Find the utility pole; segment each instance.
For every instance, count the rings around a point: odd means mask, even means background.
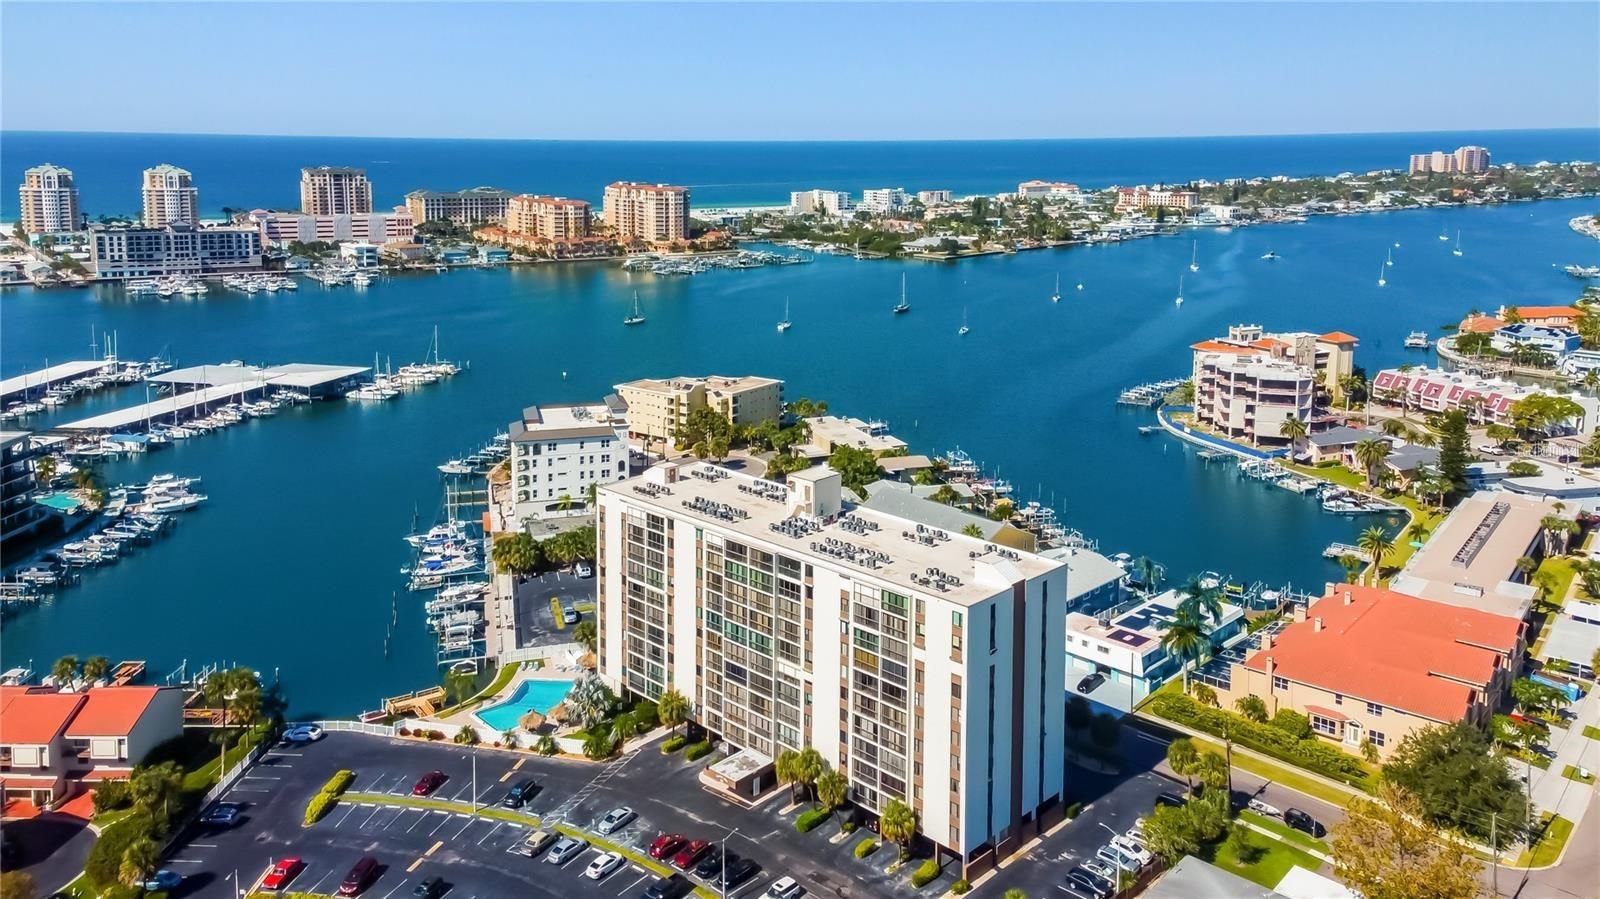
[[[1491,813],[1491,840],[1492,868],[1492,888],[1495,896],[1499,897],[1498,884],[1498,874],[1499,852],[1497,837],[1497,813]]]

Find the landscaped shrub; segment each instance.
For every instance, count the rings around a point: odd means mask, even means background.
[[[427,731],[427,740],[434,741],[442,740],[444,736],[443,732],[436,729]]]
[[[106,812],[127,807],[131,804],[132,798],[129,787],[127,782],[122,780],[108,780],[102,782],[94,789],[93,802],[96,814],[102,814]]]
[[[1274,727],[1284,731],[1297,739],[1304,739],[1310,737],[1313,733],[1309,718],[1305,715],[1288,708],[1280,708],[1273,716],[1269,723]]]
[[[1066,818],[1070,820],[1074,819],[1080,815],[1083,809],[1083,803],[1079,802],[1073,802],[1066,807],[1065,812]]]
[[[685,736],[681,734],[668,737],[662,742],[660,752],[665,755],[673,753],[687,744],[689,739]]]
[[[155,828],[155,823],[148,814],[136,813],[105,829],[92,846],[85,864],[85,874],[94,884],[107,888],[119,882],[119,870],[128,845],[144,836],[160,837]]]
[[[846,834],[852,834],[857,828],[857,824],[853,821],[845,821],[841,826],[841,831]]]
[[[951,891],[957,895],[963,895],[972,889],[970,882],[963,878],[956,881],[951,887]]]
[[[800,814],[796,817],[795,826],[798,832],[807,833],[814,829],[829,817],[831,813],[826,808],[816,807]]]
[[[632,714],[640,726],[642,732],[651,730],[660,725],[659,711],[656,703],[649,700],[642,700],[633,707]]]
[[[854,849],[854,854],[857,859],[863,859],[869,856],[878,849],[879,845],[877,841],[870,837],[868,837],[859,842]]]
[[[401,737],[406,737],[411,736],[411,730],[403,726],[397,729],[397,735]]]
[[[321,792],[335,795],[339,795],[346,791],[356,778],[355,772],[347,769],[341,769],[334,774],[321,790]]]
[[[312,797],[307,806],[304,817],[304,824],[308,826],[314,824],[325,816],[339,801],[338,793],[320,792]]]
[[[711,753],[712,749],[712,745],[709,740],[703,740],[688,747],[685,753],[685,757],[687,761],[695,761]]]
[[[940,873],[940,867],[934,859],[928,859],[921,864],[912,875],[911,881],[914,888],[921,888],[936,879]]]
[[[1217,708],[1204,707],[1185,696],[1174,693],[1157,693],[1149,700],[1147,708],[1158,716],[1221,737],[1225,723],[1233,742],[1287,762],[1336,779],[1359,785],[1367,781],[1367,772],[1359,760],[1313,737],[1300,741],[1281,728],[1253,722],[1240,715]]]

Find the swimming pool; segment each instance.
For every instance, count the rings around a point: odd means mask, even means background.
[[[528,679],[522,682],[508,699],[495,705],[483,708],[476,713],[477,717],[498,733],[517,727],[519,722],[528,711],[537,711],[544,714],[561,702],[570,691],[574,682],[567,680]]]

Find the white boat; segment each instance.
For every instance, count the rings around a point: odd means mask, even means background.
[[[893,314],[901,314],[909,311],[911,308],[907,298],[906,279],[904,272],[902,275],[902,293],[900,301],[896,306],[892,307]]]
[[[1462,251],[1460,243],[1460,232],[1458,228],[1455,240],[1455,246],[1452,251],[1452,255],[1459,257],[1462,256]]]
[[[1439,241],[1449,241],[1450,239],[1447,231],[1443,231],[1438,237]]]
[[[961,326],[958,331],[958,336],[963,336],[969,333],[970,329],[968,325],[967,314],[965,306],[963,309],[963,321]]]
[[[634,304],[632,313],[623,320],[624,325],[634,325],[642,323],[646,320],[641,310],[637,290],[634,293]]]
[[[1384,266],[1380,266],[1380,271],[1377,284],[1380,288],[1386,285],[1386,269]]]
[[[1276,260],[1280,257],[1274,251],[1270,249],[1259,258],[1270,261]]]
[[[786,296],[785,305],[785,310],[783,318],[777,325],[777,331],[782,332],[789,330],[792,325],[789,312],[789,300]]]
[[[1589,266],[1567,265],[1564,270],[1570,276],[1582,279],[1589,279],[1600,278],[1600,266]]]
[[[1193,242],[1192,257],[1189,267],[1190,272],[1198,272],[1199,268],[1197,258],[1197,248],[1198,244],[1197,240]]]
[[[1386,267],[1389,266],[1393,266],[1392,251],[1392,247],[1387,251],[1386,264],[1385,262]]]
[[[1404,342],[1404,346],[1409,349],[1426,349],[1429,345],[1427,332],[1418,330],[1410,333],[1406,338]]]
[[[1059,302],[1061,298],[1060,278],[1059,273],[1056,275],[1055,288],[1050,298],[1052,302]],[[1081,283],[1078,288],[1081,289]]]
[[[1184,301],[1183,290],[1184,276],[1180,273],[1180,281],[1177,295],[1175,299],[1175,305],[1181,307]]]

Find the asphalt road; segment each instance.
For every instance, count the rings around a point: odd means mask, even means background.
[[[16,854],[14,860],[9,860],[6,869],[27,871],[33,877],[41,895],[48,895],[69,883],[81,873],[95,837],[83,819],[74,816],[55,813],[47,813],[32,819],[6,822],[3,826],[5,840],[12,845]]]

